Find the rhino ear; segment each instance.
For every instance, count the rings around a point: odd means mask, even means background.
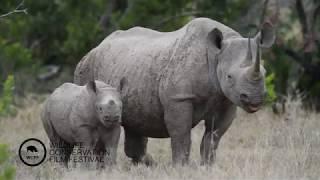
[[[208,39],[211,45],[215,46],[217,49],[221,50],[222,46],[223,37],[222,33],[219,29],[215,28],[209,33],[208,38]]]
[[[260,47],[266,48],[270,48],[273,44],[275,40],[275,30],[273,26],[270,22],[265,22],[262,26],[261,30],[255,37],[257,44],[258,42],[260,43]]]
[[[117,89],[120,93],[125,85],[126,83],[127,85],[127,80],[124,76],[123,79],[122,77],[119,83],[118,89]]]
[[[95,94],[97,93],[97,90],[95,81],[93,80],[94,81],[89,81],[87,85],[87,89],[91,92]]]

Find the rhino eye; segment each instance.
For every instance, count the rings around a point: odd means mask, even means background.
[[[114,105],[115,103],[115,101],[114,100],[110,100],[108,104],[110,105]]]
[[[102,111],[102,108],[100,107],[99,106],[99,110]]]
[[[234,83],[234,82],[233,78],[229,73],[227,76],[227,80],[231,87]]]

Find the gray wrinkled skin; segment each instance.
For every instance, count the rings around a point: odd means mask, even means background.
[[[172,32],[160,32],[140,27],[135,27],[125,31],[116,31],[109,36],[98,46],[89,52],[79,63],[75,71],[74,78],[75,83],[82,85],[91,80],[100,80],[115,86],[119,84],[119,80],[127,79],[127,82],[121,93],[124,105],[123,114],[123,126],[125,130],[125,153],[136,162],[144,161],[148,164],[152,159],[146,152],[147,137],[160,138],[171,137],[172,157],[174,163],[183,164],[188,162],[191,142],[190,135],[192,127],[198,124],[201,120],[205,120],[205,130],[200,149],[203,164],[209,164],[214,161],[215,151],[221,137],[232,123],[236,113],[236,105],[251,113],[257,111],[262,104],[265,93],[265,87],[264,82],[265,70],[257,60],[258,47],[270,47],[274,40],[274,32],[271,24],[266,24],[260,33],[250,40],[250,47],[247,38],[243,38],[239,33],[220,23],[206,18],[198,18],[191,21],[179,30]]]
[[[104,156],[105,157],[99,157],[104,159],[105,163],[114,164],[116,159],[116,152],[120,135],[120,128],[122,108],[122,103],[118,90],[100,81],[90,81],[86,86],[80,86],[70,83],[65,83],[57,88],[47,100],[42,111],[42,119],[43,125],[51,143],[51,148],[55,148],[54,151],[60,151],[61,157],[66,159],[62,162],[66,167],[74,146],[81,143],[82,147]],[[104,166],[103,162],[98,164],[99,168]],[[89,166],[90,162],[86,162],[86,165]],[[57,144],[63,148],[57,148]]]

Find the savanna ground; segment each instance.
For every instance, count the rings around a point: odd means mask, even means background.
[[[11,158],[12,162],[16,167],[16,179],[140,179],[243,179],[318,179],[320,175],[320,115],[311,111],[302,110],[300,101],[290,101],[286,104],[287,108],[287,112],[281,115],[274,115],[269,108],[265,108],[254,114],[248,114],[238,109],[238,115],[233,124],[222,139],[217,152],[217,158],[216,162],[212,167],[208,168],[199,165],[200,161],[199,148],[204,128],[202,122],[192,130],[192,149],[189,166],[173,168],[171,164],[171,156],[170,143],[169,139],[149,139],[148,150],[158,164],[152,167],[147,167],[143,165],[134,166],[126,156],[123,151],[123,135],[122,133],[118,153],[117,165],[112,169],[108,169],[101,172],[95,171],[84,171],[76,168],[69,170],[64,169],[55,164],[46,161],[37,167],[29,167],[21,163],[18,154],[18,149],[21,142],[28,138],[34,137],[44,141],[48,147],[48,140],[41,123],[39,116],[45,96],[34,96],[30,95],[24,101],[25,106],[18,110],[16,117],[6,118],[0,119],[0,142],[9,144],[13,157]]]

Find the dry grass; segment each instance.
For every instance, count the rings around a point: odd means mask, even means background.
[[[121,138],[120,147],[118,151],[118,165],[113,169],[100,172],[94,171],[80,171],[79,169],[65,170],[52,163],[46,162],[37,167],[28,167],[22,164],[19,159],[17,153],[20,143],[27,138],[32,137],[39,138],[48,144],[48,140],[42,127],[39,117],[41,106],[35,98],[31,96],[25,100],[26,107],[18,111],[17,117],[12,118],[0,119],[0,141],[9,144],[15,156],[12,159],[17,168],[17,179],[140,179],[250,179],[316,179],[320,177],[320,114],[309,112],[302,110],[299,101],[291,101],[287,104],[289,112],[280,116],[273,115],[269,109],[264,109],[254,114],[248,114],[240,110],[238,111],[238,115],[231,127],[221,141],[217,154],[217,160],[214,166],[207,168],[199,165],[199,146],[203,132],[203,123],[199,124],[192,132],[192,149],[190,166],[173,168],[170,163],[171,159],[170,144],[169,139],[150,139],[148,146],[148,151],[159,164],[154,167],[148,167],[141,165],[137,166],[133,166],[123,152],[123,138]]]

